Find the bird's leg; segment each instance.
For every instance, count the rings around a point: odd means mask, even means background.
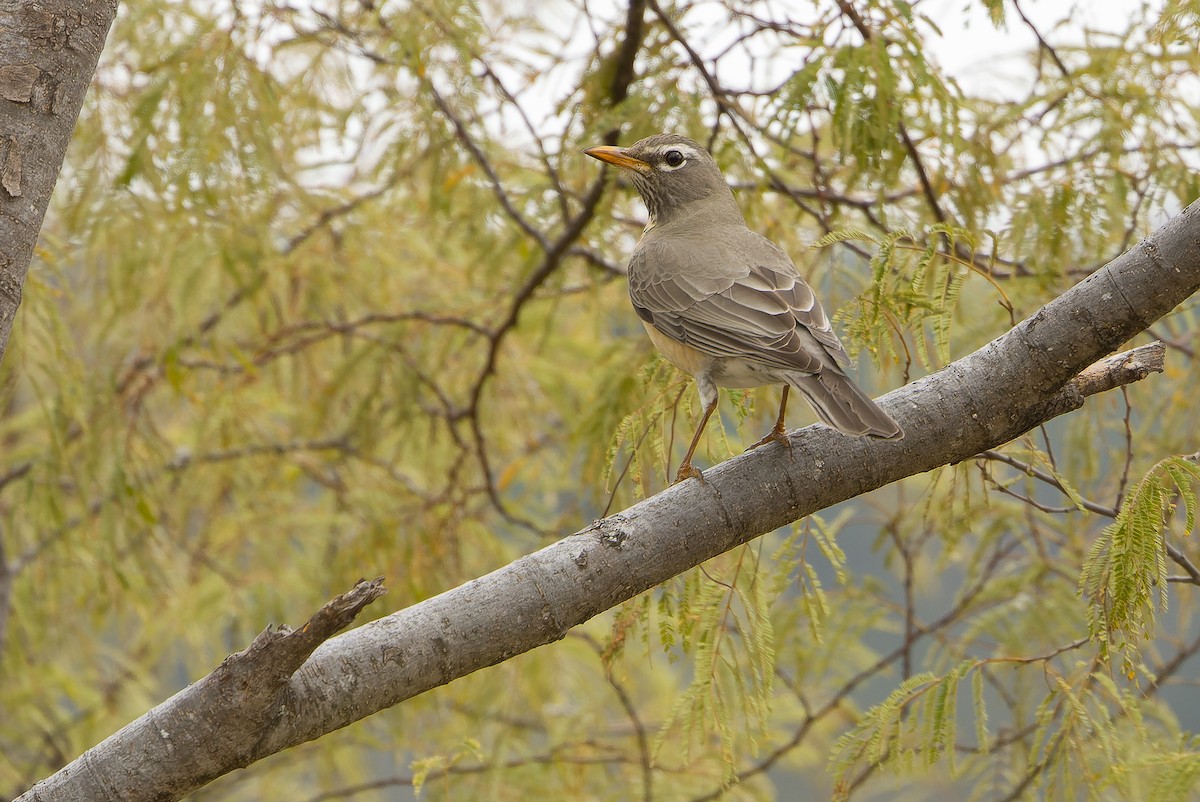
[[[790,385],[784,385],[779,412],[775,425],[769,433],[760,440],[749,447],[747,451],[752,450],[771,442],[780,442],[790,449],[791,443],[786,434],[785,423],[787,403],[790,389]]]
[[[702,419],[693,437],[687,452],[680,466],[675,479],[676,484],[690,478],[696,478],[703,481],[703,476],[700,470],[691,465],[691,461],[700,439],[710,417],[713,413],[717,406],[717,398],[713,398],[706,406]]]

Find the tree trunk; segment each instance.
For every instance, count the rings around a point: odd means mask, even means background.
[[[0,209],[0,361],[5,353],[34,247],[84,99],[117,9],[118,0],[0,0]]]

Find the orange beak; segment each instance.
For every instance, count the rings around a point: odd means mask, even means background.
[[[654,169],[650,164],[629,155],[627,149],[611,146],[599,146],[585,149],[583,153],[599,160],[618,167],[637,171],[644,174],[648,173]]]

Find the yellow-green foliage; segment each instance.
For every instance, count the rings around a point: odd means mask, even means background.
[[[667,487],[699,415],[694,386],[653,352],[627,300],[623,265],[646,220],[634,192],[579,152],[616,132],[622,143],[670,128],[710,144],[753,228],[781,245],[821,296],[872,393],[918,378],[990,341],[1200,195],[1195,94],[1198,12],[1192,0],[1137,6],[1114,35],[1045,24],[1039,47],[1014,3],[977,0],[974,26],[1008,26],[1011,57],[984,69],[1014,78],[1002,94],[943,68],[939,47],[961,32],[910,1],[655,4],[626,56],[626,4],[568,2],[137,0],[122,4],[55,193],[0,377],[0,797],[11,797],[211,669],[270,622],[295,624],[361,577],[385,576],[389,592],[365,616],[384,615],[469,580]],[[504,800],[1005,798],[1190,799],[1200,775],[1194,711],[1169,690],[1195,678],[1197,584],[1172,549],[1196,566],[1194,463],[1164,456],[1196,451],[1197,308],[1189,302],[1153,327],[1170,346],[1165,373],[1108,395],[996,452],[899,483],[718,557],[572,632],[563,641],[464,678],[351,727],[218,780],[192,799]],[[758,441],[776,414],[778,389],[726,392],[697,454],[702,469]],[[789,424],[815,420],[797,401]]]
[[[1107,643],[1115,637],[1118,648],[1136,648],[1147,638],[1153,635],[1157,608],[1166,611],[1168,603],[1168,560],[1166,539],[1180,499],[1183,503],[1184,520],[1181,532],[1188,536],[1194,531],[1197,513],[1196,483],[1200,481],[1200,468],[1193,457],[1168,457],[1155,465],[1131,489],[1114,521],[1101,532],[1090,549],[1079,580],[1080,591],[1088,598],[1090,629],[1093,637]]]

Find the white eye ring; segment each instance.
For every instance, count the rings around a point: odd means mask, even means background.
[[[689,148],[678,146],[672,146],[662,151],[656,166],[660,171],[668,172],[680,169],[688,163],[689,158],[694,157],[695,153]],[[678,162],[672,161],[677,158]]]

